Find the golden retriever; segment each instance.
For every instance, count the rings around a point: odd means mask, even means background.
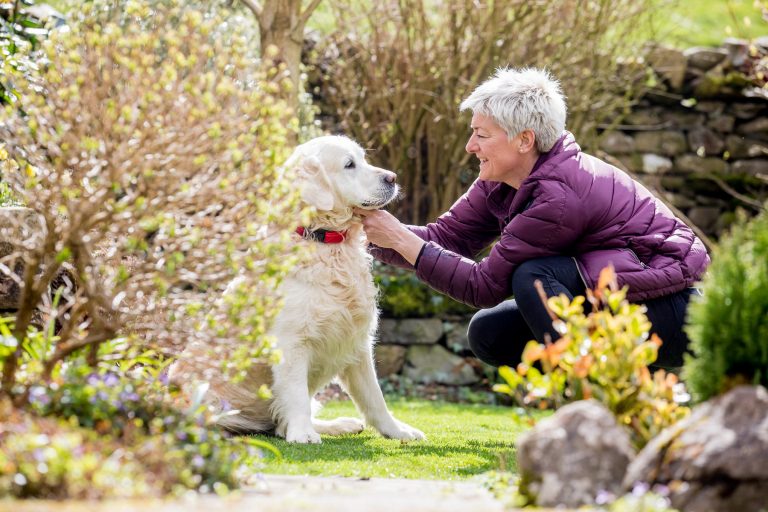
[[[368,253],[360,219],[353,214],[353,206],[369,209],[382,208],[398,194],[394,173],[371,165],[366,161],[364,150],[351,139],[340,136],[322,136],[299,146],[284,166],[297,176],[302,198],[317,211],[312,225],[299,230],[295,243],[314,244],[312,261],[293,269],[282,284],[281,293],[284,302],[271,331],[282,354],[282,362],[272,367],[260,365],[252,367],[244,381],[237,383],[212,383],[211,389],[219,403],[225,401],[240,413],[222,416],[218,424],[234,432],[272,432],[290,442],[320,443],[320,434],[337,435],[362,432],[365,423],[355,418],[338,418],[329,422],[313,418],[313,395],[336,376],[351,397],[366,423],[380,432],[384,437],[405,440],[424,439],[422,432],[395,419],[388,410],[376,377],[373,361],[373,346],[377,323],[376,289],[371,275],[371,258]],[[189,379],[182,356],[172,369],[170,379],[180,381]],[[263,383],[270,384],[274,399],[267,401],[259,398],[257,392]]]

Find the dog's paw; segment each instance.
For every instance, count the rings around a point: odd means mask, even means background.
[[[313,420],[314,429],[321,434],[334,435],[356,434],[362,432],[365,427],[364,423],[359,419],[350,417],[340,417],[333,420]]]
[[[388,429],[385,431],[381,430],[381,434],[385,437],[393,439],[398,439],[407,441],[414,440],[422,440],[426,438],[423,432],[402,422],[395,420],[395,424],[394,428]]]
[[[289,426],[285,436],[286,441],[290,443],[311,444],[317,444],[321,443],[320,435],[312,429],[300,429],[298,428],[294,429]]]

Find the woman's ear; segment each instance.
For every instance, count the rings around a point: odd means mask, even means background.
[[[314,156],[305,156],[299,160],[297,167],[297,176],[299,180],[301,196],[306,203],[314,207],[319,211],[327,211],[332,209],[334,204],[334,198],[332,192],[329,190],[328,183],[323,166],[319,159]]]
[[[531,151],[535,150],[535,131],[527,129],[519,133],[520,139],[519,153],[527,153]]]

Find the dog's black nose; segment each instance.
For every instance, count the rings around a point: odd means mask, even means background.
[[[389,172],[385,174],[384,180],[389,184],[394,184],[396,180],[396,174],[391,172]]]

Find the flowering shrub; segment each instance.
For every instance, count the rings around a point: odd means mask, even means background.
[[[626,289],[617,289],[614,271],[609,268],[602,271],[596,290],[570,300],[563,295],[547,299],[547,305],[556,318],[554,325],[562,336],[558,341],[541,344],[533,340],[525,347],[521,362],[515,370],[504,366],[498,371],[507,383],[494,386],[494,390],[514,396],[519,403],[543,408],[560,406],[567,402],[590,398],[598,400],[616,415],[618,422],[630,430],[634,444],[640,448],[663,429],[687,415],[690,410],[677,402],[688,399],[676,375],[659,370],[652,375],[647,367],[655,361],[661,340],[654,335],[649,340],[648,335],[651,325],[644,313],[643,307],[626,301]],[[584,312],[584,300],[589,300],[593,310],[589,315]]]
[[[217,418],[202,406],[203,387],[190,403],[169,392],[161,381],[165,367],[184,342],[203,341],[212,346],[202,365],[235,376],[255,361],[274,361],[277,357],[266,334],[279,307],[277,287],[298,255],[286,243],[294,228],[308,213],[299,209],[291,179],[280,168],[298,131],[297,120],[279,97],[286,84],[284,67],[270,63],[271,48],[262,56],[253,53],[248,22],[215,5],[200,7],[178,0],[95,0],[77,5],[67,31],[54,29],[40,47],[43,56],[34,70],[24,73],[4,59],[0,76],[13,79],[13,99],[0,113],[1,200],[28,207],[19,227],[36,227],[32,230],[2,228],[2,241],[13,249],[0,257],[0,274],[21,290],[16,312],[0,321],[0,496],[63,498],[67,497],[156,496],[191,489],[222,492],[236,485],[239,467],[256,463],[259,450],[271,447],[246,438],[228,439],[212,426]],[[243,276],[241,287],[223,300],[222,291],[235,276]]]
[[[134,344],[154,347],[165,353],[178,352],[180,342],[217,340],[207,361],[220,362],[221,370],[235,375],[255,360],[274,359],[266,333],[278,308],[277,287],[296,256],[286,242],[301,216],[290,180],[279,168],[298,129],[294,116],[277,97],[285,83],[284,69],[253,53],[248,22],[214,6],[202,9],[178,0],[116,2],[97,0],[79,5],[67,31],[53,31],[41,47],[46,59],[37,75],[25,77],[4,62],[4,73],[13,77],[19,100],[5,107],[0,122],[0,136],[10,157],[3,165],[3,177],[13,195],[38,215],[39,232],[17,244],[17,251],[0,262],[0,271],[16,280],[22,290],[17,312],[0,353],[1,393],[22,406],[29,398],[31,386],[50,380],[60,362],[86,351],[92,365],[102,344],[119,336]],[[224,287],[241,272],[245,284],[227,300],[220,299]],[[26,349],[32,345],[44,347],[32,354]],[[23,273],[10,272],[22,262]],[[39,344],[28,336],[44,337]]]
[[[48,385],[35,385],[30,388],[30,406],[26,414],[10,407],[8,402],[0,402],[0,412],[9,416],[0,429],[0,493],[21,497],[53,498],[78,497],[87,498],[161,496],[169,493],[177,494],[188,489],[221,493],[237,486],[239,474],[259,464],[262,449],[275,451],[270,445],[248,438],[232,438],[212,427],[217,417],[201,404],[205,389],[201,389],[192,404],[182,409],[179,404],[187,401],[167,389],[163,375],[168,364],[158,355],[147,351],[141,352],[123,341],[114,341],[101,346],[102,351],[120,362],[119,369],[113,362],[101,361],[93,369],[83,359],[73,358],[63,363]]]

